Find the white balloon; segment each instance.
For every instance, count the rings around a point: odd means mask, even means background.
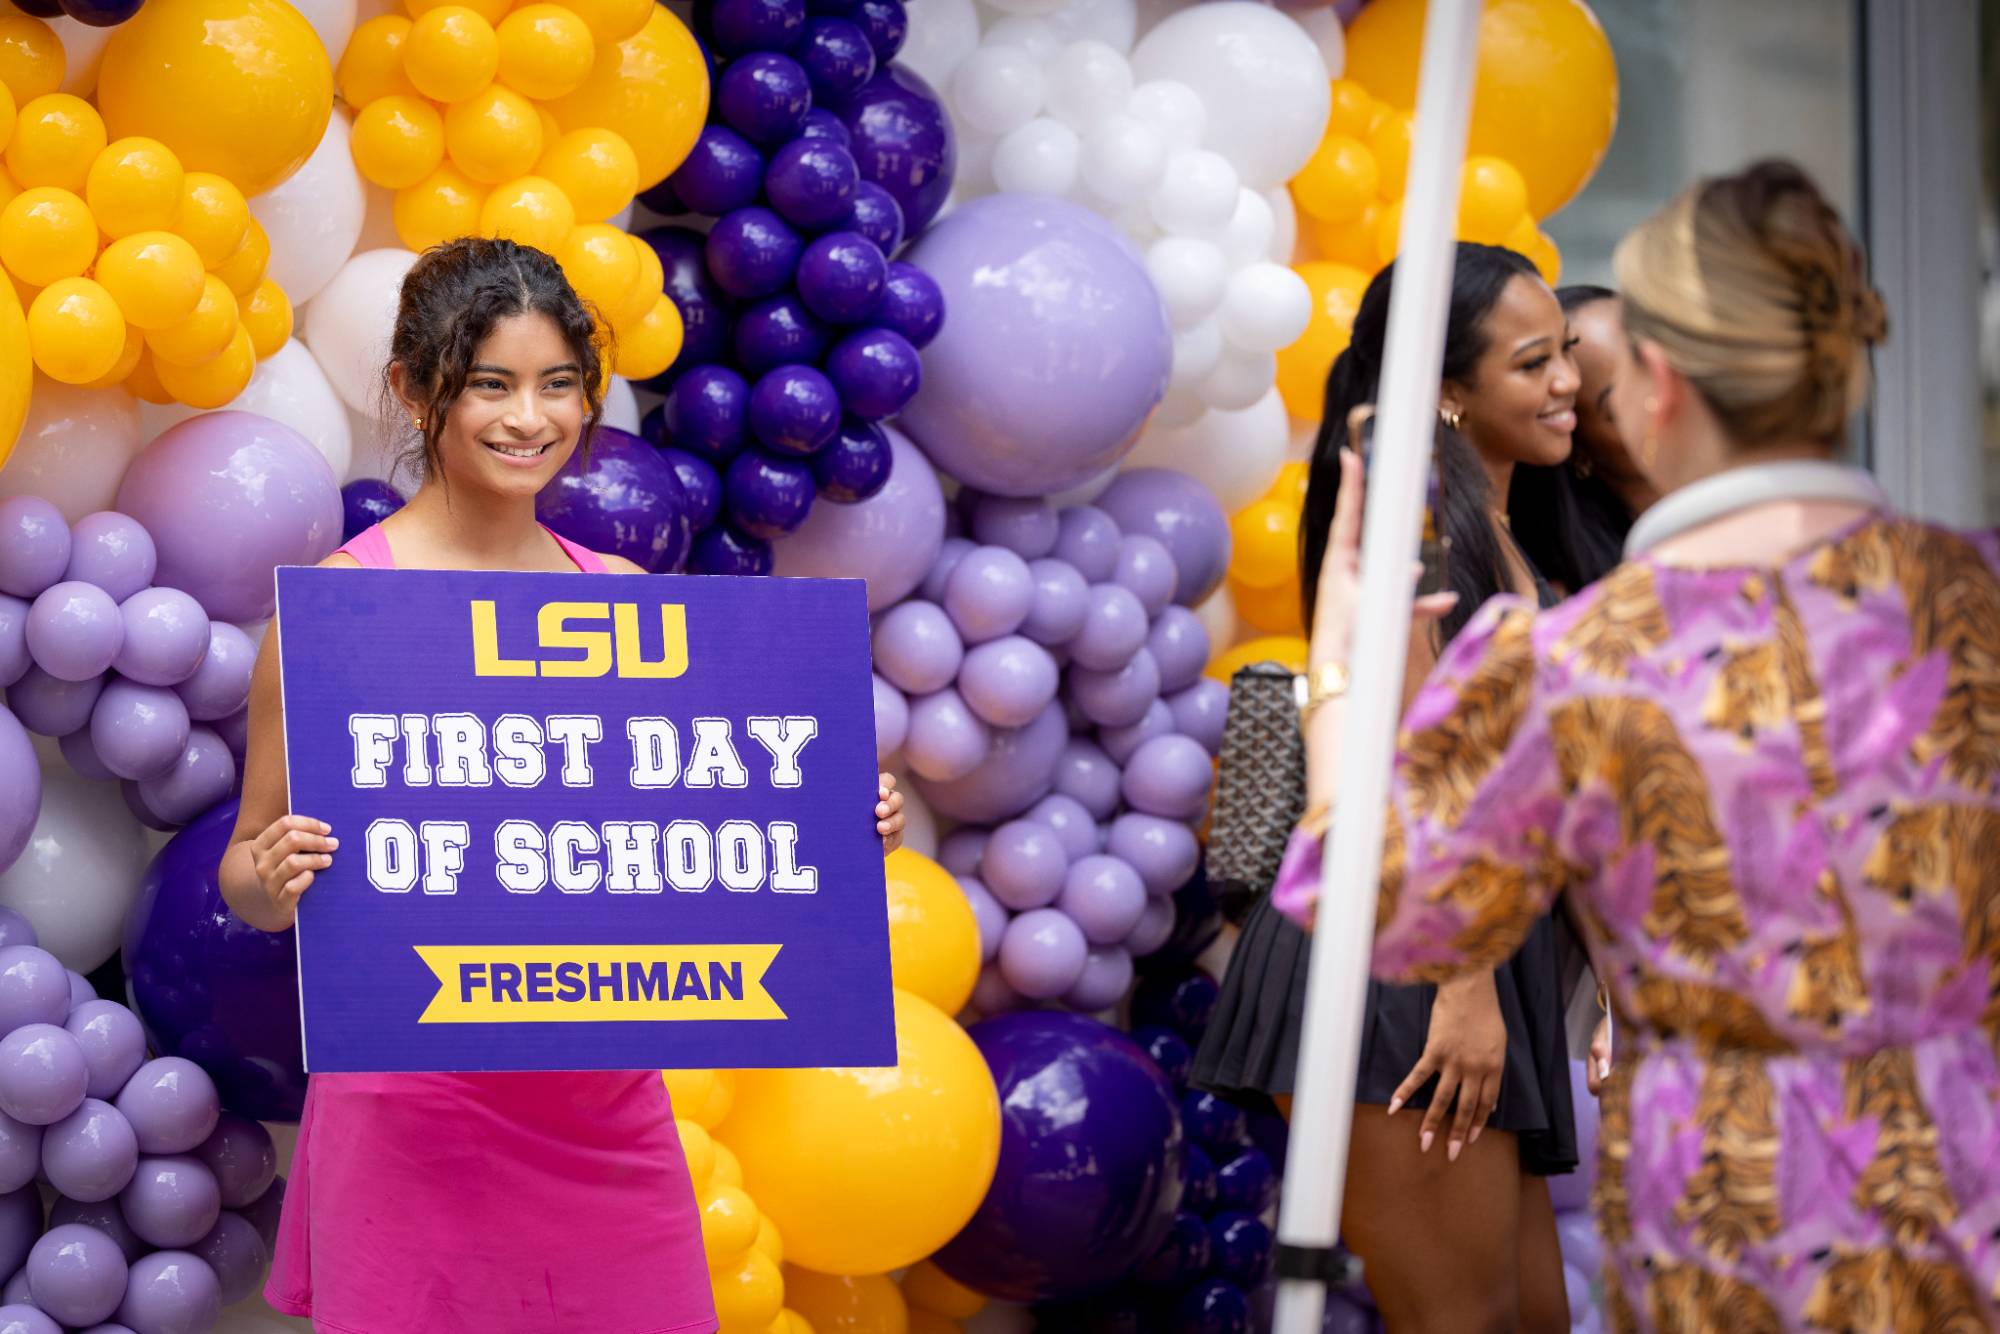
[[[291,0],[292,6],[314,27],[328,54],[329,61],[337,64],[346,48],[356,24],[356,0]]]
[[[1130,52],[1136,36],[1137,12],[1135,0],[1070,0],[1065,6],[1050,16],[1049,21],[1066,42],[1087,37],[1102,42],[1123,53]],[[907,62],[907,40],[904,51],[897,59]],[[912,5],[912,15],[923,5]]]
[[[305,309],[300,336],[347,407],[363,413],[377,412],[402,279],[418,256],[403,249],[382,249],[353,254]]]
[[[992,162],[999,140],[968,129],[960,129],[957,144],[957,166],[953,179],[952,198],[956,200],[975,197],[993,191]]]
[[[1291,16],[1315,43],[1330,81],[1343,78],[1346,56],[1343,24],[1332,7],[1294,12]]]
[[[1163,230],[1172,233],[1204,233],[1225,225],[1233,214],[1241,184],[1236,170],[1224,156],[1204,148],[1175,154],[1168,160],[1162,180],[1149,199],[1152,216]]]
[[[293,338],[257,367],[247,388],[229,407],[263,415],[292,427],[314,444],[327,459],[336,477],[345,477],[351,465],[352,437],[344,407],[317,361],[302,343]]]
[[[1240,190],[1235,208],[1228,222],[1213,235],[1232,269],[1270,259],[1276,223],[1270,203],[1263,194],[1249,189]]]
[[[355,247],[356,253],[373,250],[402,248],[402,242],[396,230],[393,215],[394,192],[364,182],[364,219],[360,235]]]
[[[116,29],[85,24],[64,14],[52,19],[41,19],[56,35],[65,53],[65,74],[58,91],[81,97],[89,97],[94,91],[104,49]]]
[[[1217,647],[1233,644],[1236,640],[1238,617],[1226,581],[1207,599],[1193,609],[1208,634],[1210,644]]]
[[[1003,43],[987,43],[971,54],[959,67],[951,83],[952,106],[961,120],[971,128],[992,136],[1003,136],[1032,120],[1041,111],[1047,86],[1041,64],[1026,47]]]
[[[1185,426],[1198,419],[1207,409],[1197,387],[1170,387],[1147,424],[1171,427]]]
[[[1234,411],[1248,408],[1262,398],[1275,382],[1276,362],[1274,353],[1249,351],[1235,346],[1227,346],[1210,376],[1201,383],[1198,393],[1201,400],[1208,408]]]
[[[1047,19],[1022,15],[1013,15],[998,21],[986,29],[982,41],[983,45],[1003,44],[1019,46],[1029,51],[1038,62],[1045,64],[1053,61],[1067,41]]]
[[[150,437],[144,432],[138,400],[123,388],[89,389],[53,381],[36,372],[24,423],[14,448],[0,471],[0,498],[35,494],[55,505],[69,522],[113,505],[118,484],[130,460]]]
[[[1142,80],[1171,79],[1187,83],[1202,99],[1209,115],[1204,143],[1230,159],[1245,183],[1259,190],[1283,184],[1307,162],[1320,142],[1330,111],[1330,82],[1317,45],[1289,16],[1253,0],[1216,0],[1172,14],[1141,40],[1133,54],[1133,70]]]
[[[959,64],[977,48],[980,41],[979,20],[974,0],[925,0],[922,4],[908,6],[906,39],[897,57],[898,62],[913,70],[934,88],[946,87]]]
[[[1239,411],[1207,411],[1190,424],[1176,428],[1151,422],[1123,463],[1127,467],[1154,466],[1179,470],[1194,478],[1215,495],[1226,513],[1233,513],[1258,499],[1268,490],[1285,460],[1290,429],[1282,399],[1274,388],[1250,407]]]
[[[1156,131],[1136,117],[1119,111],[1100,118],[1082,137],[1081,175],[1095,195],[1114,205],[1127,205],[1144,199],[1159,182],[1165,170],[1166,146]]]
[[[1104,42],[1082,38],[1063,48],[1050,65],[1047,103],[1050,114],[1082,131],[1112,113],[1125,109],[1134,89],[1133,70],[1123,54]]]
[[[1171,236],[1154,241],[1145,254],[1146,269],[1176,329],[1188,329],[1214,312],[1222,301],[1230,273],[1222,251],[1210,241],[1192,237]]]
[[[1078,180],[1081,146],[1077,133],[1067,125],[1042,116],[1004,137],[995,148],[991,164],[994,183],[1001,192],[1062,196],[1074,190]]]
[[[343,114],[332,114],[322,140],[303,166],[285,182],[250,201],[251,213],[260,221],[271,245],[268,272],[296,305],[311,301],[353,253],[361,234],[366,211],[364,187],[349,150],[349,125]]]
[[[641,414],[631,380],[618,376],[613,376],[604,396],[601,419],[603,424],[635,434],[639,433]]]
[[[1297,340],[1305,331],[1311,319],[1311,293],[1304,279],[1289,267],[1266,261],[1244,266],[1231,276],[1222,301],[1220,320],[1224,338],[1234,346],[1253,352],[1274,353]]]
[[[984,0],[991,9],[1013,15],[1049,15],[1062,8],[1069,0]]]
[[[1298,245],[1298,221],[1296,209],[1288,189],[1277,187],[1265,192],[1263,197],[1272,214],[1273,222],[1271,243],[1266,257],[1282,264],[1292,264]]]
[[[1198,95],[1185,84],[1166,80],[1156,80],[1137,85],[1127,109],[1152,126],[1161,134],[1170,152],[1176,153],[1191,150],[1199,146],[1207,125],[1207,112]]]
[[[119,947],[124,918],[136,896],[147,856],[141,827],[126,805],[116,784],[86,781],[65,765],[43,764],[41,812],[27,846],[17,861],[0,875],[0,904],[24,914],[35,927],[40,945],[76,972],[89,973],[103,964]]]
[[[1218,320],[1206,319],[1175,335],[1169,382],[1170,389],[1191,389],[1209,376],[1220,361],[1225,346]]]
[[[354,446],[348,458],[346,482],[355,482],[367,476],[401,486],[415,486],[417,478],[409,470],[401,466],[403,454],[417,446],[416,432],[407,430],[400,432],[377,416],[373,411],[359,412],[347,407],[347,433]]]

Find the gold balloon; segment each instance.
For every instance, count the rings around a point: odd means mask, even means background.
[[[788,1264],[785,1268],[785,1297],[789,1307],[807,1319],[818,1334],[907,1334],[910,1324],[910,1313],[900,1290],[886,1275],[851,1277],[822,1274]]]
[[[16,442],[27,412],[32,382],[32,361],[25,315],[11,283],[0,282],[0,465],[4,465]]]
[[[650,188],[671,173],[688,155],[705,123],[710,93],[706,62],[692,34],[665,6],[655,5],[640,32],[615,44],[599,42],[592,70],[573,93],[545,104],[565,132],[596,126],[612,130],[631,147],[638,163],[638,189]]]
[[[967,898],[952,875],[930,859],[905,846],[886,858],[890,950],[894,986],[926,999],[948,1015],[956,1015],[966,1004],[978,979],[981,955],[977,922]]]

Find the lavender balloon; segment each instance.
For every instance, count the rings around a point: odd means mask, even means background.
[[[194,598],[179,589],[160,587],[141,590],[120,604],[119,615],[123,623],[123,642],[112,665],[121,675],[147,686],[177,686],[195,674],[208,648],[210,621]]]
[[[0,949],[16,946],[34,946],[38,944],[38,936],[30,920],[17,910],[10,907],[0,906]]]
[[[1136,594],[1119,584],[1097,584],[1090,589],[1087,614],[1083,626],[1068,645],[1072,660],[1081,668],[1099,672],[1114,672],[1128,664],[1147,642],[1149,623],[1145,608]]]
[[[47,1127],[42,1144],[42,1163],[50,1184],[67,1197],[86,1203],[105,1201],[119,1194],[133,1179],[140,1154],[137,1136],[127,1119],[108,1102],[86,1097],[74,1112]]]
[[[977,771],[991,749],[992,737],[985,724],[972,713],[956,690],[947,688],[910,701],[908,733],[903,747],[913,773],[944,784],[962,779]]]
[[[269,1248],[255,1226],[239,1214],[224,1211],[213,1229],[192,1248],[215,1271],[224,1305],[233,1305],[253,1295],[261,1283],[270,1261]]]
[[[171,827],[183,825],[228,796],[236,784],[238,769],[234,755],[222,737],[210,727],[191,726],[187,743],[177,760],[165,772],[139,782],[139,793],[146,807]]]
[[[213,1326],[221,1311],[220,1285],[215,1272],[205,1261],[187,1251],[165,1250],[140,1258],[131,1265],[126,1292],[115,1315],[117,1320],[138,1334],[203,1334]]]
[[[1068,676],[1070,700],[1087,719],[1103,728],[1121,728],[1140,723],[1159,694],[1159,672],[1149,652],[1141,647],[1124,666],[1110,672],[1099,672],[1080,667],[1073,668]]]
[[[1110,581],[1116,569],[1122,535],[1116,523],[1101,510],[1093,506],[1081,505],[1065,509],[1058,515],[1058,537],[1053,553],[1060,559],[1070,564],[1088,581],[1094,584]]]
[[[1021,819],[999,825],[986,845],[980,865],[980,878],[997,901],[1009,909],[1021,912],[1044,907],[1055,901],[1063,886],[1070,858],[1054,830],[1039,821]]]
[[[1171,710],[1163,700],[1156,699],[1147,705],[1144,714],[1138,721],[1124,726],[1100,727],[1097,734],[1098,741],[1112,760],[1122,766],[1127,763],[1139,747],[1155,737],[1167,735],[1175,730]]]
[[[1034,592],[1033,580],[1025,560],[1003,547],[978,547],[960,559],[945,582],[943,606],[968,643],[978,643],[1010,634],[1026,620]]]
[[[115,1100],[118,1110],[130,1121],[137,1134],[140,1148],[148,1154],[162,1155],[183,1154],[196,1149],[217,1128],[220,1112],[219,1094],[211,1078],[200,1066],[184,1058],[169,1056],[147,1062],[131,1078]]]
[[[1091,609],[1090,590],[1082,575],[1066,561],[1053,557],[1032,561],[1029,567],[1034,586],[1028,614],[1021,627],[1022,633],[1036,642],[1049,646],[1066,645],[1083,629]]]
[[[1184,474],[1166,469],[1142,468],[1121,473],[1095,503],[1127,534],[1144,534],[1158,539],[1171,555],[1179,575],[1175,598],[1183,606],[1194,607],[1206,599],[1222,581],[1232,551],[1228,521],[1213,493]]]
[[[175,687],[192,721],[207,722],[227,717],[246,706],[258,648],[242,630],[225,622],[208,624],[206,649],[193,673]]]
[[[1134,592],[1139,598],[1149,617],[1156,617],[1172,602],[1178,576],[1172,557],[1163,544],[1155,538],[1142,534],[1133,534],[1122,539],[1113,577],[1116,583]]]
[[[99,1099],[113,1099],[144,1062],[146,1046],[143,1029],[137,1017],[124,1006],[108,1000],[94,1000],[73,1008],[63,1026],[77,1042],[85,1060],[88,1096]]]
[[[80,1046],[67,1031],[50,1023],[31,1023],[17,1028],[0,1041],[0,1111],[22,1123],[46,1126],[65,1118],[82,1103],[89,1078]]]
[[[63,578],[71,556],[72,540],[70,529],[57,507],[35,496],[18,496],[0,500],[0,593],[31,600]]]
[[[1059,675],[1056,661],[1046,650],[1024,637],[1012,635],[975,646],[967,655],[959,674],[958,688],[968,705],[981,719],[994,726],[1006,728],[1026,726],[1055,698]]]
[[[1054,790],[1075,800],[1096,820],[1110,820],[1120,801],[1121,771],[1099,745],[1078,737],[1064,745],[1053,775]]]
[[[909,233],[921,233],[943,207],[956,169],[956,149],[952,125],[937,95],[923,79],[907,68],[886,63],[837,109],[851,134],[853,150],[863,177],[886,188],[901,207]],[[886,62],[900,40],[888,41],[890,27],[886,21],[877,29],[884,39],[876,44],[879,59]]]
[[[220,1212],[219,1191],[215,1177],[204,1164],[190,1155],[142,1157],[130,1182],[119,1195],[120,1207],[135,1232],[146,1241],[160,1247],[189,1246],[199,1241],[213,1227]]]
[[[25,1261],[35,1241],[42,1232],[43,1214],[41,1197],[36,1187],[31,1185],[0,1197],[0,1268],[10,1272],[18,1271]]]
[[[27,642],[26,627],[32,604],[22,599],[0,594],[0,688],[10,687],[30,669],[33,661]]]
[[[0,1193],[18,1190],[34,1181],[40,1169],[41,1147],[44,1132],[42,1127],[26,1124],[0,1113]]]
[[[878,675],[871,674],[872,694],[872,711],[875,724],[877,762],[882,763],[901,749],[907,736],[909,718],[908,701],[902,693]]]
[[[1212,756],[1219,754],[1228,703],[1229,687],[1210,678],[1203,678],[1167,699],[1178,730],[1185,735],[1192,737]]]
[[[0,1308],[0,1334],[62,1334],[62,1326],[38,1308],[23,1302],[10,1302]]]
[[[67,971],[55,955],[31,943],[0,947],[0,1033],[11,1032],[25,1024],[61,1024],[69,1012]]]
[[[30,1293],[38,1309],[70,1326],[89,1326],[107,1318],[115,1312],[125,1295],[128,1265],[115,1240],[89,1227],[72,1224],[54,1228],[38,1241],[31,1252],[27,1268]]]
[[[151,1249],[133,1232],[125,1221],[115,1200],[87,1203],[77,1201],[65,1196],[58,1196],[48,1213],[50,1227],[77,1224],[92,1228],[111,1238],[129,1263]]]
[[[299,433],[269,418],[240,411],[216,411],[192,418],[163,431],[129,466],[120,485],[116,507],[144,524],[159,550],[155,583],[187,590],[213,619],[240,622],[269,618],[275,602],[273,571],[279,565],[314,565],[340,543],[342,510],[338,484],[322,454]]]
[[[26,847],[39,817],[42,791],[40,767],[32,742],[14,714],[0,707],[0,869],[11,866]]]
[[[1134,812],[1122,815],[1112,822],[1105,849],[1135,869],[1148,892],[1155,895],[1169,895],[1179,888],[1192,876],[1199,862],[1200,848],[1194,833],[1185,823]]]
[[[99,696],[90,716],[91,744],[104,765],[120,777],[138,781],[166,772],[177,760],[187,745],[190,727],[185,705],[171,689],[147,686],[114,677]]]
[[[1207,629],[1195,613],[1185,607],[1169,606],[1158,612],[1149,631],[1147,646],[1159,668],[1162,693],[1173,694],[1187,688],[1199,680],[1210,655],[1211,646]]]
[[[953,830],[942,838],[936,861],[960,881],[976,876],[985,847],[991,836],[992,831],[974,826],[964,826]]]
[[[954,507],[947,510],[946,535],[935,558],[923,576],[918,589],[920,596],[927,600],[942,604],[947,583],[959,562],[978,546],[952,529],[952,521],[958,517]]]
[[[1048,556],[1055,547],[1059,531],[1059,521],[1055,512],[1043,501],[996,496],[979,496],[972,503],[969,527],[973,538],[982,544],[1005,547],[1030,562]]]
[[[1167,818],[1193,820],[1205,811],[1213,772],[1209,755],[1197,741],[1179,734],[1155,739],[1142,746],[1125,769],[1122,791],[1127,802],[1137,811]]]
[[[72,1011],[79,1005],[98,998],[96,990],[86,977],[72,969],[66,969],[70,995],[69,1002]]]
[[[117,604],[97,586],[72,580],[51,585],[33,602],[25,624],[26,645],[36,664],[57,678],[75,683],[99,676],[111,666],[121,647],[124,631]]]
[[[1008,912],[986,888],[982,882],[969,876],[958,876],[959,885],[973,911],[980,938],[982,961],[991,961],[995,956],[1009,918]]]
[[[282,1206],[287,1186],[286,1178],[279,1176],[271,1187],[250,1206],[238,1211],[257,1228],[268,1245],[274,1245],[281,1219]]]
[[[246,1208],[262,1197],[276,1179],[277,1155],[270,1133],[259,1123],[233,1113],[223,1113],[214,1130],[195,1152],[216,1176],[222,1206],[231,1210]]]
[[[536,517],[553,530],[591,550],[624,556],[649,572],[673,572],[685,565],[692,537],[677,476],[657,452],[638,437],[615,427],[599,426],[587,456],[579,449],[536,498]]]
[[[996,948],[994,955],[983,965],[969,1004],[970,1009],[980,1016],[990,1016],[1018,1008],[1024,1003],[1024,998],[1007,983],[999,967]]]
[[[909,694],[924,695],[946,688],[958,677],[965,654],[963,642],[948,615],[934,603],[919,600],[899,603],[878,620],[872,640],[876,666],[890,682]]]
[[[1089,947],[1081,930],[1071,918],[1055,908],[1040,908],[1018,915],[1004,931],[997,960],[1003,977],[1021,995],[1033,1000],[1049,1000],[1058,997],[1075,985],[1081,975]]]
[[[95,584],[117,603],[151,584],[157,567],[157,552],[151,536],[137,520],[116,511],[101,511],[84,516],[73,526],[70,555],[63,579]]]
[[[1053,703],[1026,727],[993,733],[984,759],[966,775],[949,781],[926,780],[918,786],[934,812],[961,821],[996,822],[1021,814],[1049,792],[1068,731],[1061,705]]]
[[[1059,794],[1053,794],[1040,800],[1029,812],[1027,818],[1046,825],[1054,832],[1071,862],[1101,850],[1097,825],[1085,808],[1073,798]]]
[[[1066,1006],[1087,1013],[1101,1012],[1116,1006],[1130,988],[1134,972],[1131,954],[1126,949],[1114,944],[1091,948],[1087,953],[1078,979],[1061,999]]]
[[[893,459],[886,482],[871,496],[851,504],[815,504],[803,522],[777,547],[774,567],[776,574],[824,577],[861,577],[867,581],[870,611],[891,607],[913,592],[938,557],[944,538],[945,505],[935,472],[914,445],[893,428],[882,428]]]
[[[1068,868],[1056,906],[1069,915],[1093,945],[1106,946],[1123,941],[1138,923],[1148,897],[1137,871],[1117,856],[1092,853]]]

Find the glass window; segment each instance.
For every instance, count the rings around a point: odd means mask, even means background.
[[[1980,248],[1983,270],[1980,307],[1980,376],[1982,388],[1985,495],[1984,515],[1988,523],[2000,524],[2000,0],[1981,0],[1979,93],[1981,149]]]

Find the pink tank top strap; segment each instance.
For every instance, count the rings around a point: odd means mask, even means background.
[[[568,539],[544,525],[543,526],[573,561],[581,572],[590,573],[608,573],[606,565],[599,554]]]
[[[393,554],[382,528],[379,523],[362,531],[338,549],[366,568],[395,569],[396,565]]]

